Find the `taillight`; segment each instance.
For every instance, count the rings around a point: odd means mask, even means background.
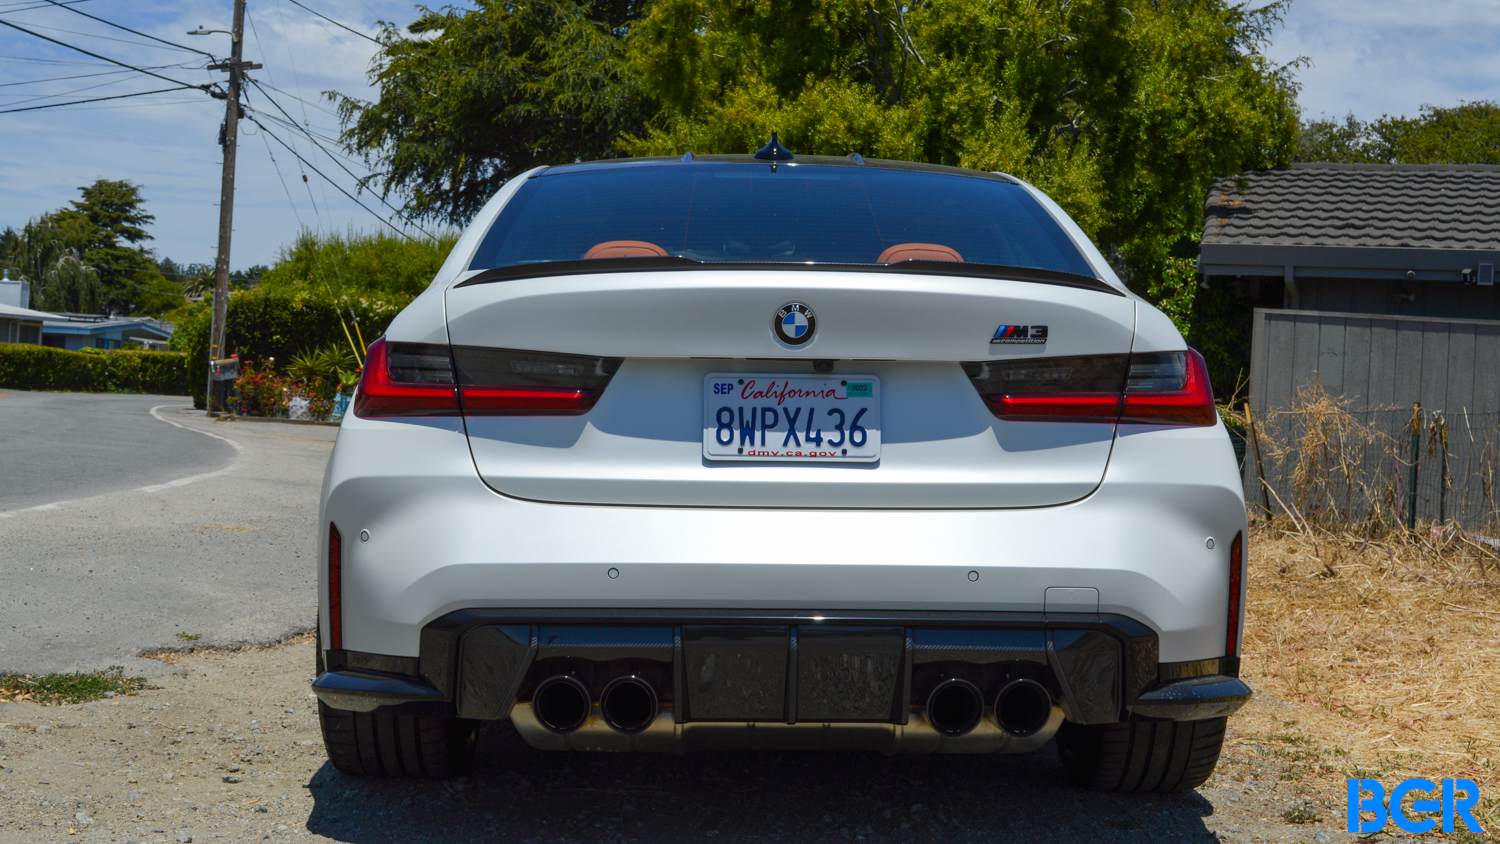
[[[458,406],[450,356],[447,346],[434,344],[390,343],[382,338],[369,345],[353,409],[357,417],[378,417],[447,416],[458,415]]]
[[[341,586],[341,535],[334,524],[330,522],[329,529],[328,564],[329,624],[329,648],[342,648]]]
[[[1131,358],[1130,369],[1125,392],[1125,405],[1120,421],[1126,423],[1208,426],[1216,424],[1218,418],[1205,360],[1196,350],[1188,349],[1184,352],[1134,354]]]
[[[1229,557],[1230,574],[1227,629],[1226,638],[1226,656],[1238,656],[1239,647],[1240,623],[1242,608],[1242,597],[1244,589],[1244,544],[1243,533],[1239,533],[1231,543]]]
[[[519,415],[580,415],[592,409],[623,359],[489,348],[388,342],[382,339],[370,345],[354,408],[356,417],[449,416],[461,413],[470,416]]]
[[[622,359],[479,347],[455,346],[453,350],[463,413],[467,416],[526,415],[578,415],[588,412],[595,404],[621,364]]]
[[[1204,360],[1195,350],[1181,352],[1104,355],[963,363],[963,367],[995,417],[1011,421],[1094,422],[1210,426],[1218,421]]]

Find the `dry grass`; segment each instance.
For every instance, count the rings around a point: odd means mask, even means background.
[[[1500,567],[1494,550],[1456,531],[1429,528],[1415,538],[1394,532],[1381,541],[1303,528],[1285,516],[1255,525],[1250,542],[1250,573],[1243,674],[1269,696],[1303,706],[1244,725],[1252,734],[1241,740],[1289,762],[1282,779],[1306,780],[1308,788],[1326,794],[1346,776],[1372,776],[1387,782],[1412,776],[1472,778],[1491,801],[1500,787],[1500,704],[1495,695],[1500,669]]]

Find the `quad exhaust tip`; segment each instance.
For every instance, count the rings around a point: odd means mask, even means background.
[[[588,689],[577,678],[567,675],[559,675],[547,679],[538,684],[532,696],[532,706],[537,719],[544,727],[556,733],[564,734],[574,732],[586,723],[591,711],[591,699]]]
[[[656,720],[659,709],[659,701],[655,689],[647,682],[635,674],[614,679],[604,689],[600,698],[601,715],[608,726],[618,732],[627,734],[640,732],[651,726]]]
[[[952,737],[962,736],[972,731],[982,720],[984,712],[983,698],[978,688],[970,681],[959,679],[948,679],[937,685],[929,695],[926,706],[926,718],[930,725],[942,735]]]
[[[1050,693],[1038,682],[1028,679],[1016,679],[1004,686],[997,694],[994,707],[996,723],[1008,733],[1017,737],[1031,736],[1044,728],[1050,719],[1053,703]]]

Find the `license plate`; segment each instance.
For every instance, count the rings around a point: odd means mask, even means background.
[[[738,374],[710,374],[704,380],[704,457],[710,460],[794,462],[874,462],[880,459],[880,383],[877,377],[852,375],[826,376]]]

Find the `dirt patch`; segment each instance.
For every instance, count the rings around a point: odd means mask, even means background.
[[[172,655],[179,673],[157,679],[162,688],[79,705],[0,704],[0,842],[79,842],[83,844],[279,841],[401,842],[543,841],[554,842],[676,841],[895,842],[1182,842],[1350,842],[1338,811],[1319,803],[1296,824],[1284,818],[1308,802],[1291,781],[1279,779],[1285,761],[1259,752],[1234,718],[1227,756],[1211,782],[1197,792],[1160,797],[1112,796],[1078,791],[1066,782],[1052,747],[1017,756],[886,757],[853,753],[706,753],[671,756],[542,753],[518,745],[505,730],[482,731],[474,773],[449,783],[346,778],[327,765],[307,684],[312,670],[312,639],[304,637],[272,648]],[[1295,708],[1263,695],[1251,705],[1249,725]]]
[[[1283,712],[1256,706],[1231,721],[1237,746],[1282,767],[1276,775],[1311,800],[1343,810],[1346,777],[1370,777],[1391,785],[1409,777],[1473,779],[1483,796],[1480,820],[1492,836],[1470,840],[1500,841],[1500,740],[1500,710],[1493,693],[1500,674],[1500,585],[1493,556],[1486,547],[1452,531],[1425,531],[1417,540],[1394,533],[1383,541],[1307,530],[1286,519],[1256,527],[1250,541],[1250,583],[1242,673],[1261,692],[1292,705]]]

